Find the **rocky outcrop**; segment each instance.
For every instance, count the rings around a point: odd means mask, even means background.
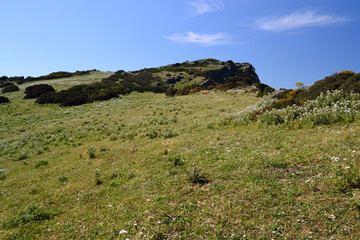
[[[236,78],[236,81],[243,81],[247,83],[251,82],[252,83],[260,83],[259,78],[257,74],[255,73],[255,69],[251,64],[247,63],[235,63],[231,61],[227,61],[226,63],[222,65],[219,69],[206,71],[205,73],[204,73],[207,79],[203,84],[203,86],[209,86],[209,83],[212,82],[216,84],[224,84],[230,81],[234,78]]]
[[[166,84],[174,84],[183,80],[184,76],[183,78],[183,74],[178,74],[180,75],[173,76],[170,74],[168,74],[165,80],[166,80]]]

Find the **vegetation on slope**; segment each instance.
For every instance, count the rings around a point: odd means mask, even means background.
[[[213,59],[204,59],[199,61],[179,63],[156,68],[144,69],[138,71],[126,72],[121,70],[108,77],[103,79],[101,83],[77,86],[57,93],[47,93],[40,97],[36,102],[41,104],[48,103],[60,103],[61,106],[71,106],[84,104],[99,100],[106,100],[135,91],[142,92],[166,93],[166,96],[185,95],[203,90],[208,90],[215,89],[225,91],[234,88],[243,88],[256,84],[260,92],[259,97],[274,90],[265,84],[260,84],[254,68],[249,63],[234,63],[231,61],[223,62]]]
[[[18,84],[22,84],[28,82],[33,82],[38,81],[55,79],[66,78],[77,76],[83,76],[98,71],[95,69],[91,70],[81,71],[72,72],[74,73],[64,71],[54,72],[47,75],[45,75],[38,77],[33,77],[29,76],[25,78],[24,76],[18,76],[10,77],[4,76],[0,77],[0,84],[4,83],[13,82],[14,82]]]
[[[51,92],[55,92],[55,89],[51,86],[47,84],[40,84],[36,85],[33,85],[26,88],[24,94],[25,92],[25,99],[29,99],[36,98],[45,93]]]
[[[356,239],[360,237],[360,169],[359,165],[360,155],[360,124],[357,117],[349,121],[307,126],[286,128],[260,122],[261,114],[256,120],[261,124],[216,124],[219,115],[233,116],[243,109],[247,109],[249,123],[253,121],[254,113],[278,101],[270,96],[260,99],[254,93],[236,90],[222,92],[206,91],[181,97],[167,98],[163,94],[149,93],[132,93],[104,102],[97,101],[72,108],[62,108],[57,105],[39,105],[28,99],[24,99],[21,91],[8,93],[11,102],[0,106],[0,226],[0,239],[285,239]],[[321,94],[314,99],[288,109],[319,109],[325,106],[340,108],[355,112],[359,95],[345,90],[326,89],[332,92]],[[68,89],[70,84],[89,83],[95,78],[99,80],[105,73],[94,73],[69,81],[56,80],[43,82],[59,89]],[[87,84],[80,87],[74,86],[75,92],[92,91]],[[308,90],[300,85],[295,93]],[[100,87],[95,93],[107,90]],[[19,86],[23,90],[28,84]]]
[[[354,121],[360,117],[360,75],[350,71],[344,71],[334,74],[322,80],[316,82],[311,86],[307,88],[301,83],[297,83],[297,88],[293,90],[282,90],[265,98],[255,106],[250,107],[238,113],[230,115],[224,116],[219,120],[219,124],[247,124],[251,122],[258,122],[264,124],[277,125],[281,124],[290,127],[294,127],[313,126],[331,124],[337,122],[349,123]]]
[[[20,90],[18,86],[17,86],[13,83],[4,83],[0,85],[0,88],[2,88],[2,92],[1,90],[2,93],[6,93],[18,91]]]
[[[193,94],[179,98],[165,98],[164,94],[144,93],[134,93],[105,102],[96,102],[71,108],[61,108],[56,105],[29,105],[29,99],[20,99],[0,108],[0,167],[5,177],[0,182],[1,238],[50,239],[112,238],[117,239],[156,238],[160,239],[243,238],[256,239],[287,238],[291,239],[308,238],[327,238],[346,239],[359,236],[359,210],[358,162],[360,156],[358,147],[360,126],[358,121],[346,126],[336,125],[321,128],[290,130],[269,126],[259,128],[255,125],[209,128],[207,123],[216,119],[220,113],[233,113],[259,101],[254,94],[231,91]]]
[[[1,96],[0,97],[0,104],[5,103],[11,102],[10,101],[7,97]]]

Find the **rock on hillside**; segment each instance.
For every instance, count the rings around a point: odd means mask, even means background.
[[[147,88],[154,86],[158,87],[160,89],[165,89],[173,88],[180,92],[184,89],[200,89],[219,86],[217,85],[226,85],[227,88],[242,87],[252,85],[260,82],[253,66],[248,63],[235,63],[232,61],[227,61],[225,62],[209,58],[211,59],[203,59],[195,61],[172,64],[156,68],[146,68],[141,70],[128,72],[122,71],[123,70],[118,71],[108,78],[102,80],[105,82],[109,82],[129,85],[131,83],[139,85],[142,85]]]

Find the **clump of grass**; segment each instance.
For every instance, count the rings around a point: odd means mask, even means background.
[[[100,150],[102,152],[108,151],[108,149],[104,147],[101,147]]]
[[[169,157],[169,159],[173,164],[175,166],[183,166],[185,163],[182,156],[180,155],[175,155],[177,156]]]
[[[276,168],[284,169],[288,167],[289,163],[281,160],[273,160],[275,161],[271,161],[267,164],[270,166]]]
[[[23,210],[19,211],[17,215],[11,218],[3,224],[6,229],[7,227],[7,229],[25,225],[30,223],[49,219],[52,215],[46,211],[42,208],[34,204],[31,204],[28,206]]]
[[[115,141],[119,138],[118,137],[114,135],[110,137],[110,141]]]
[[[96,169],[95,174],[95,183],[96,185],[100,185],[104,182],[101,180],[101,177],[99,169]]]
[[[14,160],[16,161],[20,161],[24,160],[28,158],[28,155],[25,153],[21,154]]]
[[[204,173],[196,166],[194,168],[189,171],[188,172],[188,178],[191,183],[200,185],[204,185],[210,182],[210,181]]]
[[[5,170],[1,169],[0,170],[0,180],[5,180],[7,176],[7,172]]]
[[[158,232],[157,232],[153,235],[152,239],[156,240],[160,240],[167,239],[167,238],[164,233]]]
[[[121,138],[124,140],[134,140],[134,138],[139,134],[135,131],[129,131],[131,132],[126,132],[122,134]]]
[[[159,135],[157,131],[153,130],[147,133],[146,134],[147,137],[149,137],[149,139],[154,139],[158,137]]]
[[[337,157],[332,157],[331,160],[333,161],[331,165],[331,169],[334,175],[332,179],[336,188],[341,192],[345,192],[352,189],[360,189],[360,168],[358,165],[356,160],[352,159],[348,160],[348,159],[343,160]]]
[[[164,132],[163,137],[166,139],[175,137],[179,134],[174,133],[171,129],[168,129]]]
[[[119,184],[117,182],[113,181],[109,184],[109,188],[110,187],[114,188],[119,186]]]
[[[38,194],[38,190],[34,188],[32,188],[29,193],[32,195],[34,195]]]
[[[65,176],[61,176],[59,179],[60,182],[67,182],[68,180],[69,179]]]
[[[93,159],[96,157],[96,153],[95,155],[96,151],[96,147],[92,145],[93,146],[90,146],[87,150],[87,152],[90,158]]]
[[[130,172],[129,172],[127,177],[128,179],[129,180],[135,178],[135,174]]]
[[[170,129],[166,129],[165,132],[159,129],[157,130],[152,130],[147,133],[146,132],[146,137],[148,137],[150,139],[154,139],[160,137],[167,139],[172,138],[178,136],[178,134],[177,134]]]
[[[42,161],[38,161],[35,165],[35,167],[34,165],[35,169],[42,167],[40,166],[45,166],[49,165],[49,162],[46,160],[40,160]]]

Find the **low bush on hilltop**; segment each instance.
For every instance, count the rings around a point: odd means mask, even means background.
[[[3,88],[14,85],[14,83],[8,82],[4,82],[0,84],[0,88]]]
[[[20,90],[19,87],[12,83],[13,84],[7,84],[7,86],[6,86],[2,89],[2,93],[14,92]]]
[[[275,89],[265,84],[261,83],[256,83],[255,85],[258,90],[257,98],[258,97],[262,97],[268,94],[269,93],[271,93],[275,91]]]
[[[36,102],[40,104],[53,103],[58,103],[62,106],[72,106],[79,105],[96,101],[104,100],[108,100],[117,97],[121,94],[130,93],[127,89],[117,84],[103,83],[93,83],[95,84],[83,85],[79,85],[69,88],[68,90],[64,90],[59,92],[50,92],[40,95]]]
[[[1,96],[0,97],[0,104],[5,103],[11,102],[10,101],[7,97]]]
[[[25,91],[26,96],[23,98],[28,99],[36,98],[45,93],[50,92],[54,92],[55,90],[52,86],[45,84],[40,84],[38,85],[34,85],[26,88]]]
[[[58,103],[62,106],[72,106],[79,105],[96,101],[102,101],[117,97],[120,95],[130,93],[134,91],[141,92],[149,91],[157,93],[161,93],[166,91],[165,87],[161,85],[158,78],[153,77],[151,73],[142,73],[130,77],[126,74],[124,74],[124,79],[120,78],[116,80],[117,76],[113,76],[109,79],[103,79],[101,83],[97,83],[77,85],[65,90],[58,92],[50,92],[40,95],[36,102],[40,104],[53,103]],[[118,71],[118,75],[122,75],[124,71]]]
[[[29,77],[19,76],[10,77],[4,76],[0,77],[0,83],[5,82],[14,82],[18,84],[22,84],[26,82],[31,82],[36,81],[47,80],[64,78],[68,77],[79,76],[87,75],[98,70],[94,69],[92,70],[70,72],[62,71],[50,73],[50,74],[37,77],[27,76]]]
[[[339,89],[343,90],[344,93],[348,93],[352,91],[357,92],[355,93],[360,93],[360,74],[356,74],[352,71],[343,71],[334,74],[316,82],[311,86],[309,87],[308,94],[309,99],[315,99],[321,92],[325,92],[334,90]]]

